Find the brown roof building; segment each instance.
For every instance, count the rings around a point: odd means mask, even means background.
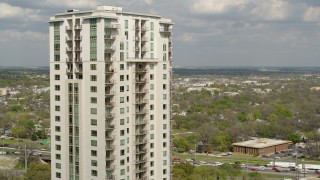
[[[289,144],[293,143],[290,141],[279,140],[263,138],[261,138],[259,139],[251,140],[242,142],[234,143],[233,144],[233,151],[234,153],[238,153],[254,155],[259,155],[274,154],[274,153],[288,150]]]

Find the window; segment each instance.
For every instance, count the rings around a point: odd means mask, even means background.
[[[55,145],[55,149],[57,150],[61,150],[61,145]]]
[[[124,68],[124,64],[120,64],[120,70],[124,70],[125,66]]]
[[[60,75],[55,75],[55,80],[60,80]]]
[[[95,150],[91,150],[91,156],[97,156],[97,151]]]
[[[167,170],[165,169],[163,169],[163,174],[167,174]]]
[[[120,86],[120,92],[124,92],[124,86]]]
[[[150,164],[151,167],[155,166],[154,165],[154,161],[151,161]]]
[[[166,57],[167,57],[165,52],[164,54],[163,52],[163,61],[166,61]]]
[[[166,110],[167,109],[167,105],[165,104],[163,104],[163,110]]]
[[[54,69],[56,70],[60,70],[60,65],[59,64],[55,64]]]
[[[124,103],[124,97],[120,97],[120,103]]]
[[[91,81],[97,81],[97,79],[96,75],[91,75],[90,77]]]
[[[120,42],[120,50],[124,50],[124,42]]]
[[[154,134],[150,134],[150,139],[154,139]]]
[[[167,143],[165,142],[163,142],[163,147],[167,147]]]
[[[126,75],[126,80],[129,80],[129,75]]]
[[[91,114],[96,115],[97,113],[97,108],[91,108],[90,111],[91,109]]]
[[[163,100],[166,100],[167,98],[167,94],[163,94]]]
[[[150,143],[150,147],[151,149],[154,148],[154,143]]]
[[[166,51],[166,44],[163,44],[163,51]]]
[[[165,114],[163,114],[163,120],[166,120],[167,119],[167,115]]]
[[[166,130],[167,128],[167,124],[163,124],[163,129]]]
[[[125,140],[120,140],[120,144],[121,146],[125,145]]]
[[[61,130],[60,126],[55,126],[55,132],[61,132]]]
[[[56,167],[57,169],[61,169],[61,164],[60,163],[56,163]]]
[[[150,94],[150,100],[154,100],[154,94]]]
[[[60,91],[60,85],[55,85],[55,91]]]
[[[120,150],[120,155],[123,156],[125,155],[125,150]]]
[[[120,160],[120,165],[125,165],[125,160]]]
[[[90,64],[90,70],[96,70],[97,69],[96,64]]]
[[[95,86],[90,86],[90,91],[93,92],[97,92],[97,87]]]
[[[125,29],[128,29],[128,20],[125,20]]]
[[[97,161],[95,160],[91,160],[91,166],[95,166],[96,168],[97,164]]]
[[[55,95],[55,101],[60,101],[60,96],[59,95]]]
[[[167,165],[167,160],[163,160],[163,165]]]
[[[120,75],[120,81],[124,81],[124,75]]]
[[[125,108],[120,108],[120,114],[124,114],[125,112]]]
[[[163,70],[166,70],[167,68],[167,64],[163,64]]]
[[[96,104],[97,102],[97,98],[95,97],[91,97],[90,99],[92,104]]]
[[[150,172],[151,177],[152,176],[154,175],[154,171],[152,169]]]
[[[120,52],[120,61],[123,61],[124,59],[124,52]]]
[[[150,30],[153,31],[154,29],[154,22],[150,22]]]
[[[56,135],[55,138],[56,141],[60,141],[61,139],[62,138],[58,135]]]
[[[150,120],[154,120],[154,115],[150,115]]]
[[[152,103],[150,106],[150,110],[154,110],[154,105]]]
[[[91,119],[91,125],[96,126],[97,126],[97,120],[95,119]]]
[[[150,130],[154,130],[154,125],[150,125]]]
[[[166,80],[167,78],[167,74],[163,74],[163,80]]]
[[[120,136],[124,136],[125,135],[125,131],[124,130],[120,130]]]
[[[154,90],[154,84],[150,84],[150,90]]]
[[[154,75],[152,74],[150,74],[150,80],[154,80]]]
[[[60,116],[55,116],[55,121],[60,122]]]
[[[121,175],[125,175],[125,169],[121,169],[121,173],[120,171]]]
[[[95,130],[91,130],[91,136],[92,136],[96,137],[97,135],[97,131]]]
[[[152,71],[154,68],[154,64],[150,64],[149,66]]]
[[[150,34],[150,41],[154,41],[154,33],[152,31]]]
[[[125,124],[125,120],[124,119],[120,119],[120,125],[124,125]]]
[[[56,178],[61,178],[61,173],[57,172],[56,173]]]
[[[163,90],[166,90],[167,89],[167,85],[165,84],[163,84]]]
[[[91,140],[91,146],[95,146],[96,148],[97,144],[97,141],[95,140]]]
[[[62,159],[61,158],[61,155],[59,154],[55,154],[55,158],[58,160]]]
[[[60,111],[60,106],[55,106],[55,111]]]
[[[93,176],[97,176],[98,174],[99,173],[95,170],[91,170],[91,175]]]
[[[163,133],[163,138],[166,139],[167,138],[167,134],[165,133]]]
[[[152,41],[150,44],[150,51],[154,51],[154,43]]]

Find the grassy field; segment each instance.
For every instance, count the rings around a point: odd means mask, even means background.
[[[39,143],[43,141],[44,140],[31,141],[30,139],[16,138],[12,140],[10,139],[6,139],[0,140],[0,144],[2,145],[3,144],[7,144],[17,147],[24,147],[26,145],[31,145],[38,149],[46,148],[46,150],[49,146],[49,144],[42,145]]]

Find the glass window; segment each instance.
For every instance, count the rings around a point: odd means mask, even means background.
[[[95,146],[96,148],[97,144],[97,141],[95,140],[91,140],[91,146]]]
[[[95,160],[91,160],[91,166],[97,166],[97,161]]]
[[[95,119],[91,119],[91,125],[96,126],[97,126],[97,120]]]
[[[124,114],[125,112],[125,108],[120,108],[120,114]]]
[[[125,120],[124,119],[120,119],[120,125],[124,125],[125,124]]]
[[[125,20],[125,29],[128,29],[128,20]]]
[[[91,76],[91,81],[97,81],[97,79],[96,75],[91,75],[90,78]]]
[[[97,108],[91,108],[91,114],[96,115],[97,113]]]
[[[167,94],[163,94],[163,100],[166,100],[167,98]]]
[[[95,97],[91,97],[91,103],[96,104],[97,102],[97,98]]]
[[[124,97],[120,97],[120,103],[124,103]]]
[[[150,84],[150,90],[154,90],[154,84]]]

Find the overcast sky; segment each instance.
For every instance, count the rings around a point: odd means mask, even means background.
[[[0,5],[0,66],[47,66],[49,61],[48,38],[48,25],[47,21],[51,15],[70,9],[90,10],[99,4],[123,6],[124,11],[148,13],[156,14],[171,18],[174,22],[174,66],[320,66],[320,0],[112,0],[1,0]]]

